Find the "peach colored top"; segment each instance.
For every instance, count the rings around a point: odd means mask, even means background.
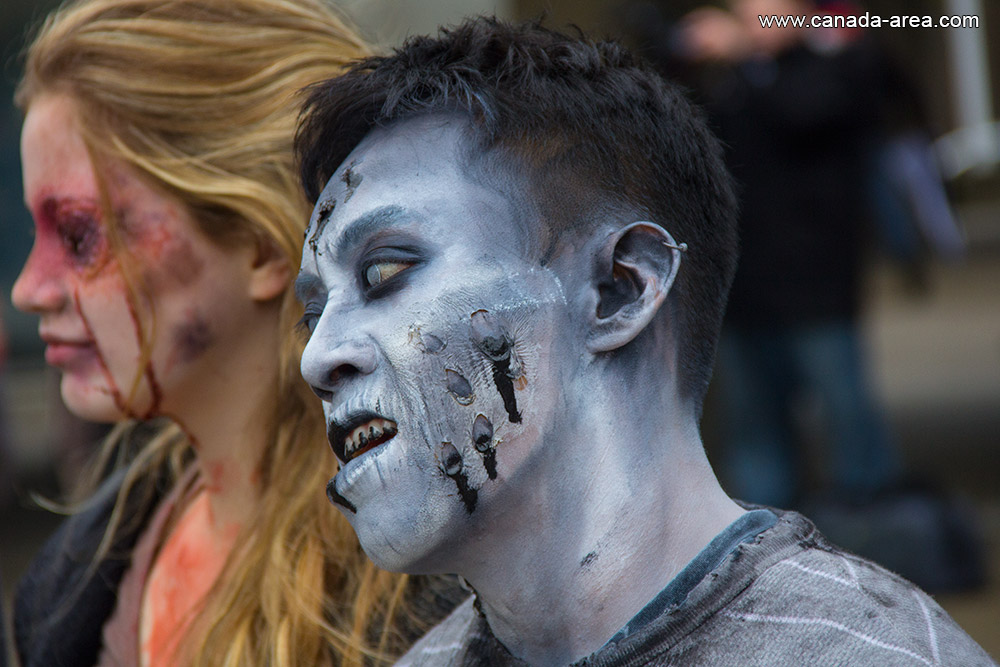
[[[148,526],[139,539],[133,552],[131,565],[119,584],[117,606],[103,629],[102,648],[96,667],[137,667],[140,663],[140,647],[139,626],[145,587],[156,556],[166,537],[166,530],[169,520],[178,506],[182,507],[196,495],[201,488],[196,467],[192,466],[184,472],[156,510]]]

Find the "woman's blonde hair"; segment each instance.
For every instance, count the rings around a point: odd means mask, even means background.
[[[23,110],[41,93],[64,93],[73,100],[81,134],[95,164],[106,159],[122,160],[183,202],[206,234],[220,243],[266,242],[281,250],[292,266],[298,266],[309,210],[294,169],[292,143],[302,87],[338,74],[352,60],[368,54],[368,48],[322,0],[81,0],[64,5],[46,19],[27,51],[25,73],[15,96]],[[335,465],[325,439],[320,405],[297,373],[302,342],[288,334],[276,351],[280,364],[267,447],[260,465],[262,495],[255,522],[246,526],[218,581],[192,622],[185,646],[193,664],[222,665],[362,664],[383,649],[406,578],[376,570],[364,556],[348,523],[324,498],[321,490]],[[191,445],[177,425],[164,424],[131,461],[104,544],[110,544],[113,530],[128,519],[123,510],[127,494],[166,467],[175,480]],[[122,250],[113,218],[107,216],[109,236],[121,261],[132,299],[143,291]],[[283,297],[279,326],[289,334],[301,312],[290,288]],[[156,321],[148,331],[139,331],[146,362]],[[111,434],[111,445],[119,445],[131,426],[123,423]]]

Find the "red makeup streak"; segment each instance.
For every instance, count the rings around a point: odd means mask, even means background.
[[[96,357],[109,388],[110,395],[119,411],[131,418],[147,420],[159,414],[160,406],[162,399],[162,390],[157,380],[151,361],[146,364],[144,375],[150,387],[152,399],[150,406],[142,415],[138,414],[124,398],[105,360],[89,320],[83,310],[78,289],[74,294],[74,304],[76,311],[80,318],[88,339],[95,342]],[[137,340],[141,340],[138,316],[131,299],[127,299],[130,314],[136,330]]]
[[[209,479],[206,484],[206,489],[210,492],[217,493],[223,489],[223,480],[225,473],[225,464],[221,461],[214,461],[209,466]]]
[[[117,408],[122,412],[126,414],[130,414],[130,410],[126,406],[125,402],[109,369],[99,345],[97,345],[95,335],[90,323],[83,310],[78,290],[75,290],[73,294],[74,304],[76,311],[80,318],[88,339],[94,342],[95,354],[99,365],[108,385],[110,393]]]
[[[152,360],[148,360],[145,365],[144,374],[150,389],[151,395],[151,399],[150,406],[142,416],[136,417],[145,420],[147,420],[159,414],[162,400],[162,390],[157,378],[152,364]],[[141,327],[137,310],[130,294],[126,300],[131,318],[133,323],[137,342],[141,343],[143,339]],[[135,416],[133,412],[131,416]]]

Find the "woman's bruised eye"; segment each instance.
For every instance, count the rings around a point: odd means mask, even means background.
[[[101,257],[105,242],[103,230],[97,216],[94,212],[88,209],[77,209],[64,206],[52,206],[48,212],[54,220],[55,228],[61,243],[69,258],[80,265],[84,266],[95,264]]]
[[[413,265],[409,262],[389,261],[377,261],[370,264],[366,267],[363,273],[364,281],[364,288],[369,289],[376,288]]]
[[[96,243],[96,231],[92,225],[80,220],[73,221],[60,225],[60,236],[64,246],[70,255],[78,259],[85,260],[91,253]]]

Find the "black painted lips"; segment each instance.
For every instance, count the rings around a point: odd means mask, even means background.
[[[333,421],[328,426],[327,432],[328,440],[334,453],[340,462],[345,463],[382,444],[394,437],[396,433],[385,433],[380,437],[371,441],[348,458],[345,447],[345,439],[358,427],[372,420],[381,419],[395,423],[391,418],[371,412],[362,412],[351,416],[348,420],[343,422]]]

